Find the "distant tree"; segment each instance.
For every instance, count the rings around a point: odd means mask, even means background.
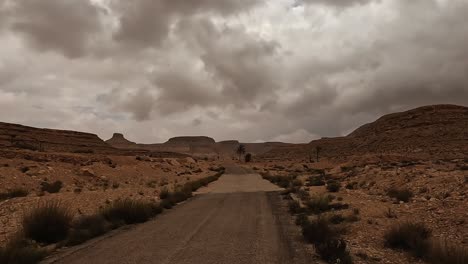
[[[316,161],[319,162],[319,155],[321,150],[322,150],[320,146],[317,146],[316,149]]]
[[[247,153],[245,156],[245,162],[247,162],[247,163],[252,161],[252,157],[251,153]]]
[[[246,150],[244,145],[242,144],[240,144],[236,150],[236,152],[239,156],[239,161],[241,160],[241,156],[245,154]]]

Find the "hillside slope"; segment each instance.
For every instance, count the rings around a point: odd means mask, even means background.
[[[61,130],[36,128],[15,124],[0,122],[0,146],[4,148],[13,148],[34,150],[62,152],[93,152],[98,153],[115,151],[115,149],[94,134],[81,132]]]
[[[321,149],[321,157],[342,158],[349,156],[372,154],[373,155],[398,155],[423,159],[436,158],[440,159],[453,158],[468,158],[468,107],[451,105],[432,105],[418,108],[403,112],[386,115],[373,122],[360,127],[346,137],[328,138],[313,141],[308,144],[276,148],[262,156],[268,159],[277,159],[281,157],[296,158],[306,158],[315,153],[317,146]]]

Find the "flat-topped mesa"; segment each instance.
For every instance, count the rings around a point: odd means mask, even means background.
[[[223,141],[217,142],[217,144],[224,145],[238,145],[241,143],[237,140],[227,140]]]
[[[108,140],[106,140],[106,144],[107,143],[114,147],[119,148],[123,148],[136,147],[136,143],[128,140],[125,138],[123,134],[119,133],[114,133],[112,137]]]
[[[215,140],[212,138],[204,136],[182,136],[180,137],[175,137],[171,138],[165,143],[163,144],[168,145],[211,145],[215,144]]]
[[[96,153],[111,152],[116,150],[102,140],[95,134],[80,132],[64,130],[47,129],[30,127],[17,124],[6,123],[0,122],[0,146],[4,147],[33,150],[61,152],[92,152]]]

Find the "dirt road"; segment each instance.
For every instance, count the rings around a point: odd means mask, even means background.
[[[46,263],[76,264],[81,263],[92,264],[147,263],[170,264],[201,263],[214,264],[224,263],[228,264],[247,263],[312,263],[301,243],[296,240],[290,232],[293,228],[283,202],[279,196],[277,187],[264,180],[257,174],[252,174],[241,168],[232,166],[227,169],[227,173],[191,200],[160,215],[150,222],[132,227],[128,230],[120,231],[113,235],[87,244],[78,250],[72,249],[49,259]]]

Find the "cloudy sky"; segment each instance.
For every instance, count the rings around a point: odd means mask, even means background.
[[[145,143],[164,142],[170,137],[180,135],[208,135],[218,140],[237,139],[250,142],[277,140],[292,142],[307,142],[318,137],[345,135],[360,125],[374,120],[383,114],[429,104],[446,103],[468,105],[468,0],[158,0],[0,0],[0,121],[36,126],[92,132],[107,140],[114,132],[122,132],[131,140]]]

